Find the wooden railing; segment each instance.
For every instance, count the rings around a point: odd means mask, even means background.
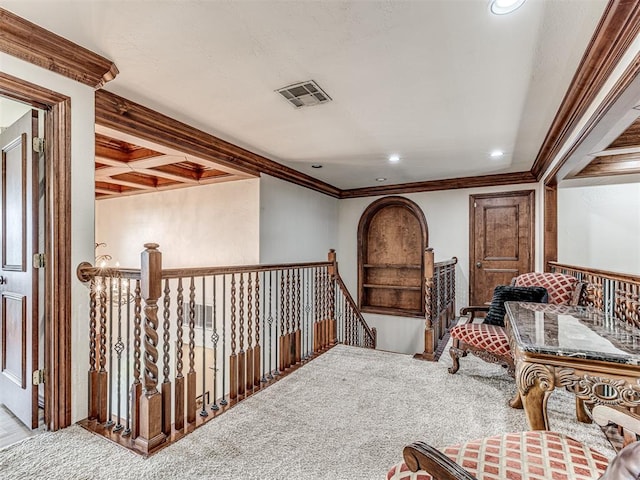
[[[429,360],[435,360],[439,343],[443,338],[455,318],[455,270],[457,262],[457,257],[444,261],[434,262],[434,252],[431,247],[425,250],[425,313],[424,352],[416,354],[414,358]]]
[[[338,343],[375,349],[376,333],[365,322],[338,274],[335,252],[329,251],[329,261],[299,264],[170,269],[162,269],[162,255],[156,244],[145,244],[140,270],[100,268],[85,263],[78,266],[78,277],[89,285],[89,388],[88,417],[82,425],[138,452],[147,454],[179,438]]]
[[[548,262],[550,272],[569,274],[576,277],[587,285],[580,301],[580,305],[590,306],[606,314],[630,323],[640,329],[640,276],[631,275],[583,267],[562,264],[557,262]]]

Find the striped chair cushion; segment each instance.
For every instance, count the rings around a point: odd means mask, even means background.
[[[558,273],[532,272],[520,275],[516,277],[515,286],[525,287],[528,286],[540,286],[545,288],[548,293],[548,304],[569,305],[574,301],[574,295],[576,295],[576,288],[578,283],[578,279],[572,276]]]
[[[501,356],[508,355],[510,351],[507,334],[504,328],[499,326],[487,324],[462,324],[452,328],[450,332],[451,337],[459,340],[469,345]]]
[[[521,433],[513,433],[481,439],[446,448],[442,451],[450,458],[479,480],[593,480],[598,478],[604,473],[609,460],[598,452],[569,437],[559,433],[546,431],[530,431]],[[411,472],[403,462],[388,470],[387,480],[432,480],[432,476],[424,471]]]

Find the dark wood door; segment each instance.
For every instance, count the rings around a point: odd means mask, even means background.
[[[0,185],[0,195],[2,218],[0,241],[1,260],[0,279],[0,399],[25,425],[35,429],[38,425],[37,387],[32,384],[32,372],[37,369],[38,341],[37,279],[33,267],[33,255],[37,246],[37,203],[32,196],[38,191],[33,188],[38,179],[37,172],[38,158],[33,156],[32,139],[37,136],[38,121],[37,113],[34,109],[0,134],[2,170]]]
[[[491,300],[494,286],[509,284],[512,278],[522,273],[534,270],[534,191],[527,191],[477,195],[470,195],[470,305],[481,305]]]

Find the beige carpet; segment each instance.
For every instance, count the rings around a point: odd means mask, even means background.
[[[146,460],[74,426],[59,432],[42,434],[0,451],[0,479],[170,479],[384,479],[387,469],[400,459],[403,445],[420,439],[438,446],[504,432],[527,429],[522,410],[508,409],[506,402],[513,392],[514,383],[500,368],[473,358],[464,358],[459,374],[451,375],[445,371],[450,362],[447,354],[437,363],[416,361],[407,356],[342,346],[338,346],[262,392],[252,397],[182,440]],[[567,433],[612,457],[613,453],[598,426],[575,422],[573,397],[563,391],[554,393],[549,403],[550,421],[553,429]]]

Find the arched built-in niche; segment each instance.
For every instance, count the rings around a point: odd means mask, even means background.
[[[369,205],[362,215],[358,227],[358,294],[360,309],[365,312],[418,317],[424,316],[425,307],[424,290],[424,252],[428,245],[428,230],[425,217],[419,206],[407,198],[396,196],[390,196],[378,200]]]

